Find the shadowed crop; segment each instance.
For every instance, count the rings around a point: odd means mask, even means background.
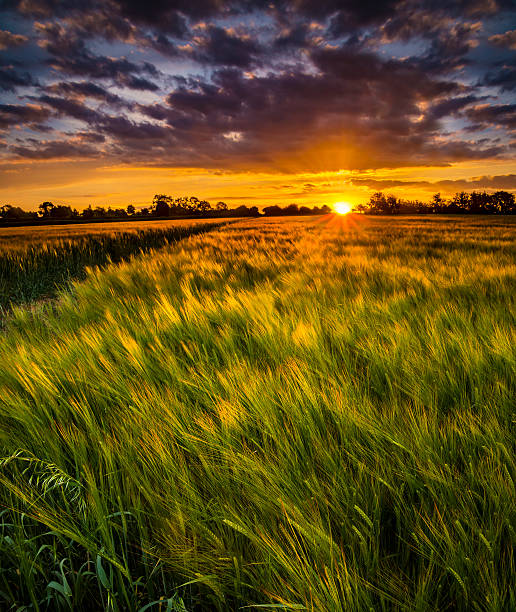
[[[161,228],[146,223],[141,227],[125,227],[123,232],[113,224],[106,227],[92,225],[75,228],[58,227],[10,229],[0,232],[0,246],[4,250],[0,254],[0,310],[5,310],[14,304],[31,302],[35,300],[51,297],[70,280],[85,278],[87,266],[100,266],[125,260],[136,254],[158,248],[198,233],[207,231],[214,226],[214,222],[199,223],[194,222],[163,223]]]

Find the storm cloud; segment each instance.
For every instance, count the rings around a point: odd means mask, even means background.
[[[351,0],[320,0],[224,2],[213,0],[141,3],[134,0],[95,0],[85,3],[74,0],[5,0],[1,6],[4,29],[0,33],[0,48],[5,52],[0,64],[0,87],[8,96],[0,107],[0,124],[4,140],[2,159],[98,157],[105,160],[181,166],[309,171],[428,165],[480,159],[513,159],[515,108],[508,96],[515,89],[513,12],[509,1]]]

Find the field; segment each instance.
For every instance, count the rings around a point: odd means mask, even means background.
[[[10,610],[203,610],[272,609],[324,611],[401,610],[515,610],[516,604],[514,546],[516,542],[515,450],[516,340],[516,217],[366,217],[352,215],[337,219],[311,218],[242,220],[193,235],[103,269],[89,268],[85,280],[70,283],[57,299],[11,311],[0,340],[0,457],[0,608]]]
[[[87,267],[104,265],[125,260],[138,253],[162,246],[217,226],[222,221],[208,220],[179,220],[181,221],[104,223],[55,226],[31,226],[15,228],[0,228],[0,314],[9,313],[11,306],[54,297],[58,290],[65,288],[70,280],[85,278]]]
[[[189,219],[179,220],[155,220],[121,221],[94,223],[74,223],[58,225],[49,225],[10,227],[0,227],[0,253],[26,251],[31,248],[38,247],[56,247],[86,238],[110,238],[124,234],[135,234],[150,230],[168,230],[172,228],[183,228],[212,223],[218,224],[220,219]]]

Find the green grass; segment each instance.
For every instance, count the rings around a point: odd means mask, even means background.
[[[15,309],[0,344],[1,491],[0,594],[2,609],[63,610],[161,610],[230,610],[259,605],[318,611],[360,610],[515,610],[515,367],[516,227],[512,218],[350,218],[340,223],[293,219],[243,221],[196,236],[127,262],[94,271],[61,295],[58,303]]]
[[[42,228],[15,229],[11,236],[5,229],[0,235],[0,312],[8,312],[14,304],[27,303],[52,297],[72,279],[82,279],[86,277],[86,267],[100,266],[125,260],[141,252],[145,252],[211,229],[216,224],[210,223],[200,224],[195,222],[191,224],[182,223],[160,228],[147,227],[130,231],[123,231],[104,228],[97,229],[75,228],[71,231],[67,228]]]

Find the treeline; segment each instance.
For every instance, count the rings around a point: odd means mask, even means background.
[[[425,202],[417,200],[403,200],[381,192],[374,193],[367,203],[356,206],[354,210],[367,214],[436,214],[516,214],[515,194],[505,191],[499,191],[492,193],[472,191],[456,193],[452,198],[446,199],[442,198],[440,193],[436,193],[430,202]]]
[[[205,218],[234,217],[284,216],[295,215],[314,215],[327,214],[331,212],[331,208],[326,205],[319,207],[298,206],[293,204],[284,207],[274,206],[265,207],[261,214],[256,206],[249,207],[242,205],[231,209],[225,202],[219,201],[213,206],[210,202],[193,197],[180,197],[176,198],[163,194],[156,194],[151,205],[137,209],[134,205],[128,205],[126,209],[98,206],[94,208],[90,206],[81,211],[66,205],[56,205],[51,202],[42,202],[36,211],[27,212],[20,208],[9,205],[0,206],[0,217],[4,222],[59,221],[81,221],[164,218],[199,217]]]
[[[161,218],[199,217],[203,218],[317,215],[332,213],[332,209],[328,205],[310,207],[291,204],[283,207],[276,205],[266,207],[260,212],[256,206],[250,207],[243,205],[230,209],[225,202],[219,201],[213,206],[210,202],[193,197],[174,197],[163,194],[156,194],[150,206],[137,209],[134,205],[129,205],[125,208],[88,207],[81,211],[66,205],[55,205],[51,202],[42,202],[36,211],[28,212],[18,207],[6,205],[0,207],[0,218],[2,223],[19,222],[86,221]],[[418,200],[405,200],[380,192],[374,193],[366,203],[355,206],[354,211],[366,214],[392,215],[397,214],[516,214],[515,194],[505,191],[499,191],[492,193],[472,191],[456,193],[452,198],[446,199],[441,197],[440,193],[435,194],[429,203]]]
[[[328,214],[334,211],[329,206],[325,205],[321,207],[315,206],[311,208],[306,206],[298,207],[295,203],[284,207],[282,207],[275,205],[263,208],[263,212],[264,216],[286,216],[309,215],[315,215]]]

